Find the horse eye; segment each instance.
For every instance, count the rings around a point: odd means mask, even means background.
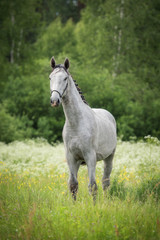
[[[67,80],[67,76],[64,80],[65,82]]]

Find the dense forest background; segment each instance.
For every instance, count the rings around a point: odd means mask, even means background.
[[[108,109],[115,117],[117,121],[118,134],[123,140],[127,140],[131,137],[141,138],[149,134],[160,138],[160,60],[159,56],[160,50],[160,2],[156,0],[87,0],[10,0],[0,0],[0,25],[1,29],[0,44],[0,64],[1,68],[0,77],[0,141],[10,142],[14,140],[21,140],[27,138],[44,137],[50,142],[61,141],[61,134],[64,122],[64,116],[62,107],[55,109],[50,108],[50,93],[48,77],[51,71],[50,60],[53,55],[58,63],[62,63],[67,56],[70,60],[70,72],[77,81],[91,107],[98,107]]]

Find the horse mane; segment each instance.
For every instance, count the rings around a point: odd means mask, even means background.
[[[75,80],[72,78],[74,82],[78,92],[79,92],[80,95],[82,99],[85,104],[89,105],[85,99],[85,98],[82,91],[81,90],[78,85],[76,81],[77,80]]]
[[[85,104],[89,105],[86,100],[83,94],[83,93],[79,87],[76,81],[77,80],[74,80],[72,76],[71,76],[73,81],[74,81],[76,87],[78,92],[79,92],[80,95],[82,99]],[[58,65],[54,65],[56,66],[52,69],[54,70],[56,68],[63,68],[69,76],[70,75],[71,75],[66,68],[65,69],[64,65],[60,64],[56,64]]]

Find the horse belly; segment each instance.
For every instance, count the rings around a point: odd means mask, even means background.
[[[116,147],[116,132],[112,126],[106,127],[106,124],[101,124],[99,128],[99,131],[97,141],[97,160],[101,160],[107,158],[108,156],[112,154]]]
[[[115,123],[114,118],[112,119],[113,116],[108,112],[104,110],[98,110],[95,109],[96,114],[97,130],[96,148],[97,160],[101,160],[106,158],[110,155],[111,155],[114,150],[115,150],[116,146],[117,139],[116,134],[116,127]]]

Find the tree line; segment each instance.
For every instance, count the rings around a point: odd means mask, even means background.
[[[160,138],[160,63],[159,52],[160,32],[158,31],[160,23],[160,5],[158,0],[139,1],[127,0],[80,0],[59,0],[23,0],[7,1],[1,0],[0,5],[1,46],[0,59],[1,70],[0,79],[0,141],[9,142],[29,138],[44,137],[50,142],[61,141],[61,134],[64,122],[64,116],[62,107],[53,110],[50,106],[49,75],[51,71],[50,60],[53,55],[58,63],[62,63],[67,56],[70,60],[70,72],[81,88],[90,107],[104,108],[108,110],[116,117],[118,134],[123,140],[128,140],[132,137],[141,138],[149,134]]]

